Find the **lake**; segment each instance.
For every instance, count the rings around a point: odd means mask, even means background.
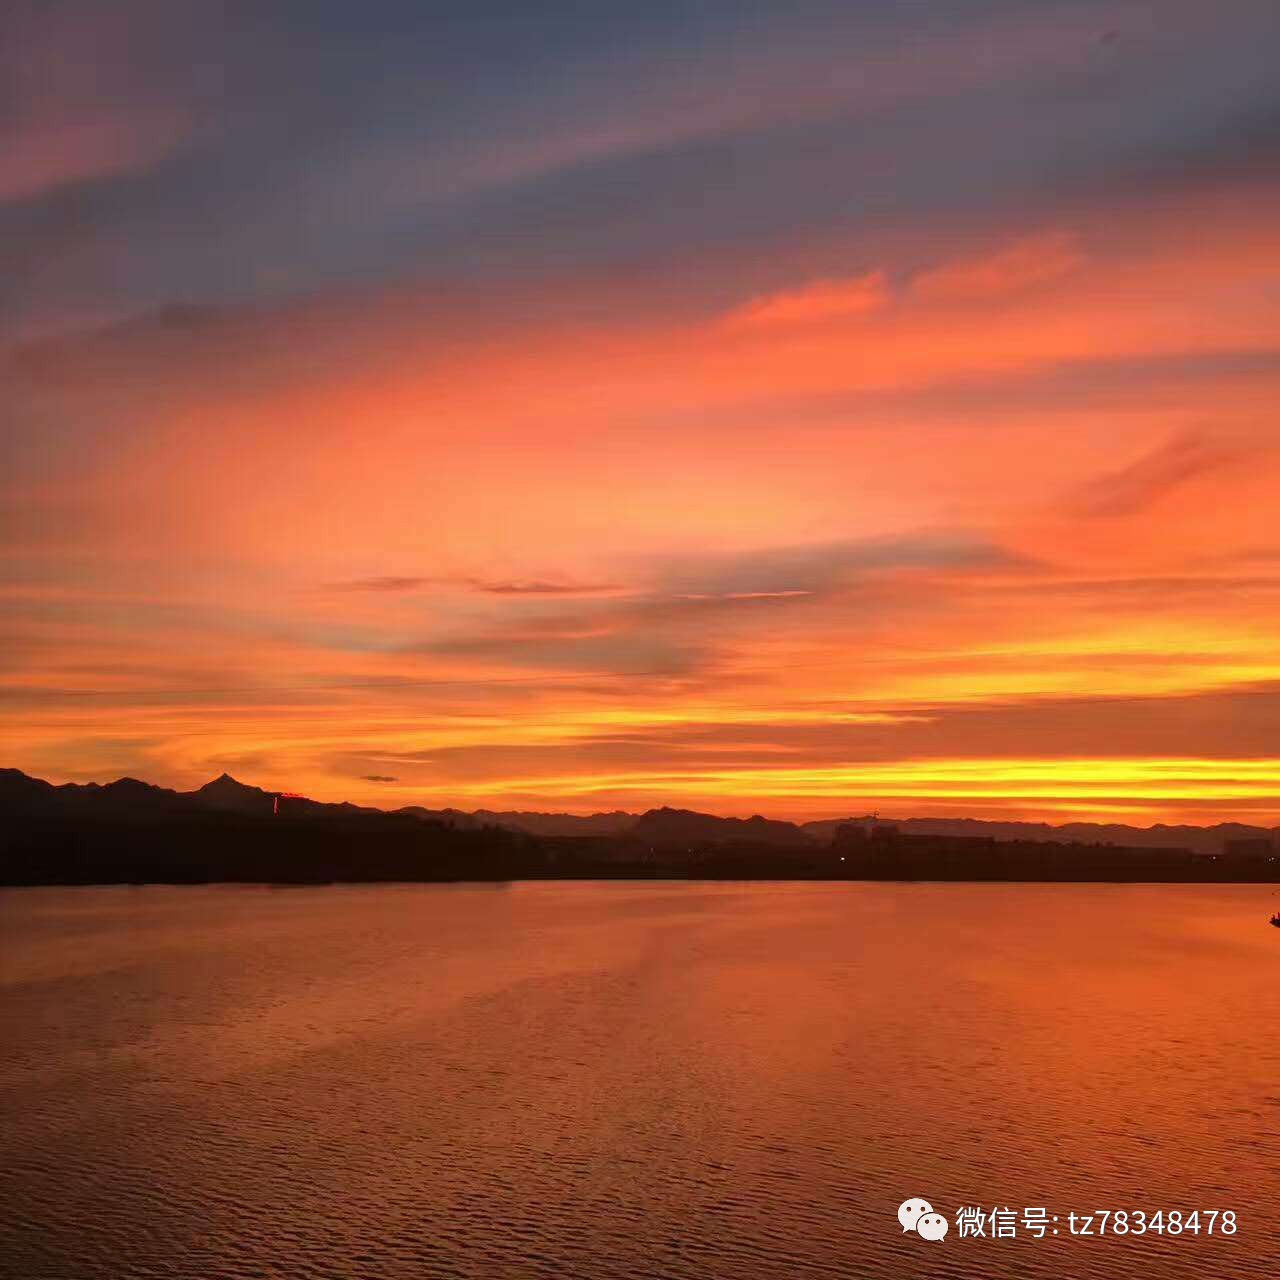
[[[0,1273],[17,1280],[518,1277],[750,1280],[754,1277],[1275,1277],[1280,1265],[1280,931],[1267,927],[1275,886],[617,882],[486,886],[33,889],[1,892],[3,1031],[0,1041]],[[1202,1211],[1200,1234],[1071,1234],[1068,1213]],[[951,1225],[940,1242],[901,1231],[896,1210],[909,1197],[924,1197]],[[960,1236],[960,1208],[1013,1210],[1015,1236]],[[1237,1214],[1235,1235],[1204,1231],[1207,1210]],[[1038,1238],[1023,1222],[1027,1208],[1045,1208],[1050,1224]]]

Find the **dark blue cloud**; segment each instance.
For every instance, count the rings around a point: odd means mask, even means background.
[[[98,173],[71,166],[64,181],[0,204],[0,334],[12,335],[178,304],[248,302],[421,275],[479,283],[666,256],[803,234],[856,233],[903,221],[1043,209],[1064,198],[1258,149],[1279,113],[1280,10],[1263,0],[1234,0],[1207,13],[1191,0],[1170,0],[1157,17],[1126,3],[826,4],[296,4],[168,5],[132,0],[111,10],[110,35],[123,52],[113,73],[84,67],[89,86],[66,107],[83,115],[124,106],[147,122],[173,119],[178,137]],[[91,8],[62,10],[56,23],[28,4],[17,30],[38,32],[25,42],[62,74],[86,54],[80,28],[105,19]],[[29,75],[1,116],[20,131],[46,107]]]

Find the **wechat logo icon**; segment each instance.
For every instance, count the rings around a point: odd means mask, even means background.
[[[914,1232],[926,1240],[939,1241],[945,1237],[949,1224],[944,1216],[935,1212],[929,1202],[919,1197],[913,1197],[903,1202],[899,1207],[897,1215],[904,1233]]]

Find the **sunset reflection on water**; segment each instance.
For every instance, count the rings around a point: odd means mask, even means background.
[[[155,889],[32,890],[4,893],[6,1034],[0,1047],[0,1188],[14,1209],[0,1224],[0,1253],[10,1274],[72,1280],[174,1276],[472,1276],[711,1277],[923,1274],[996,1277],[1273,1275],[1274,1135],[1280,1125],[1280,1051],[1275,1042],[1280,942],[1266,926],[1274,891],[1246,886],[564,883],[503,888]],[[896,1206],[916,1194],[953,1220],[959,1206],[1046,1206],[1052,1215],[1111,1208],[1236,1210],[1237,1236],[962,1239],[928,1243],[899,1229]]]

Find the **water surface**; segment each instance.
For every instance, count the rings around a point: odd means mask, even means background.
[[[0,1050],[0,1273],[28,1280],[593,1277],[749,1280],[753,1277],[1275,1277],[1280,1266],[1280,1020],[1280,932],[1265,926],[1275,889],[1241,886],[553,883],[502,888],[409,886],[276,890],[238,887],[23,890],[0,893],[4,1015]],[[1059,1237],[923,1241],[897,1228],[896,1206],[918,1194],[953,1219],[959,1206],[1044,1206],[1063,1219]],[[1237,1236],[1071,1238],[1066,1213],[1121,1208],[1234,1209]]]

